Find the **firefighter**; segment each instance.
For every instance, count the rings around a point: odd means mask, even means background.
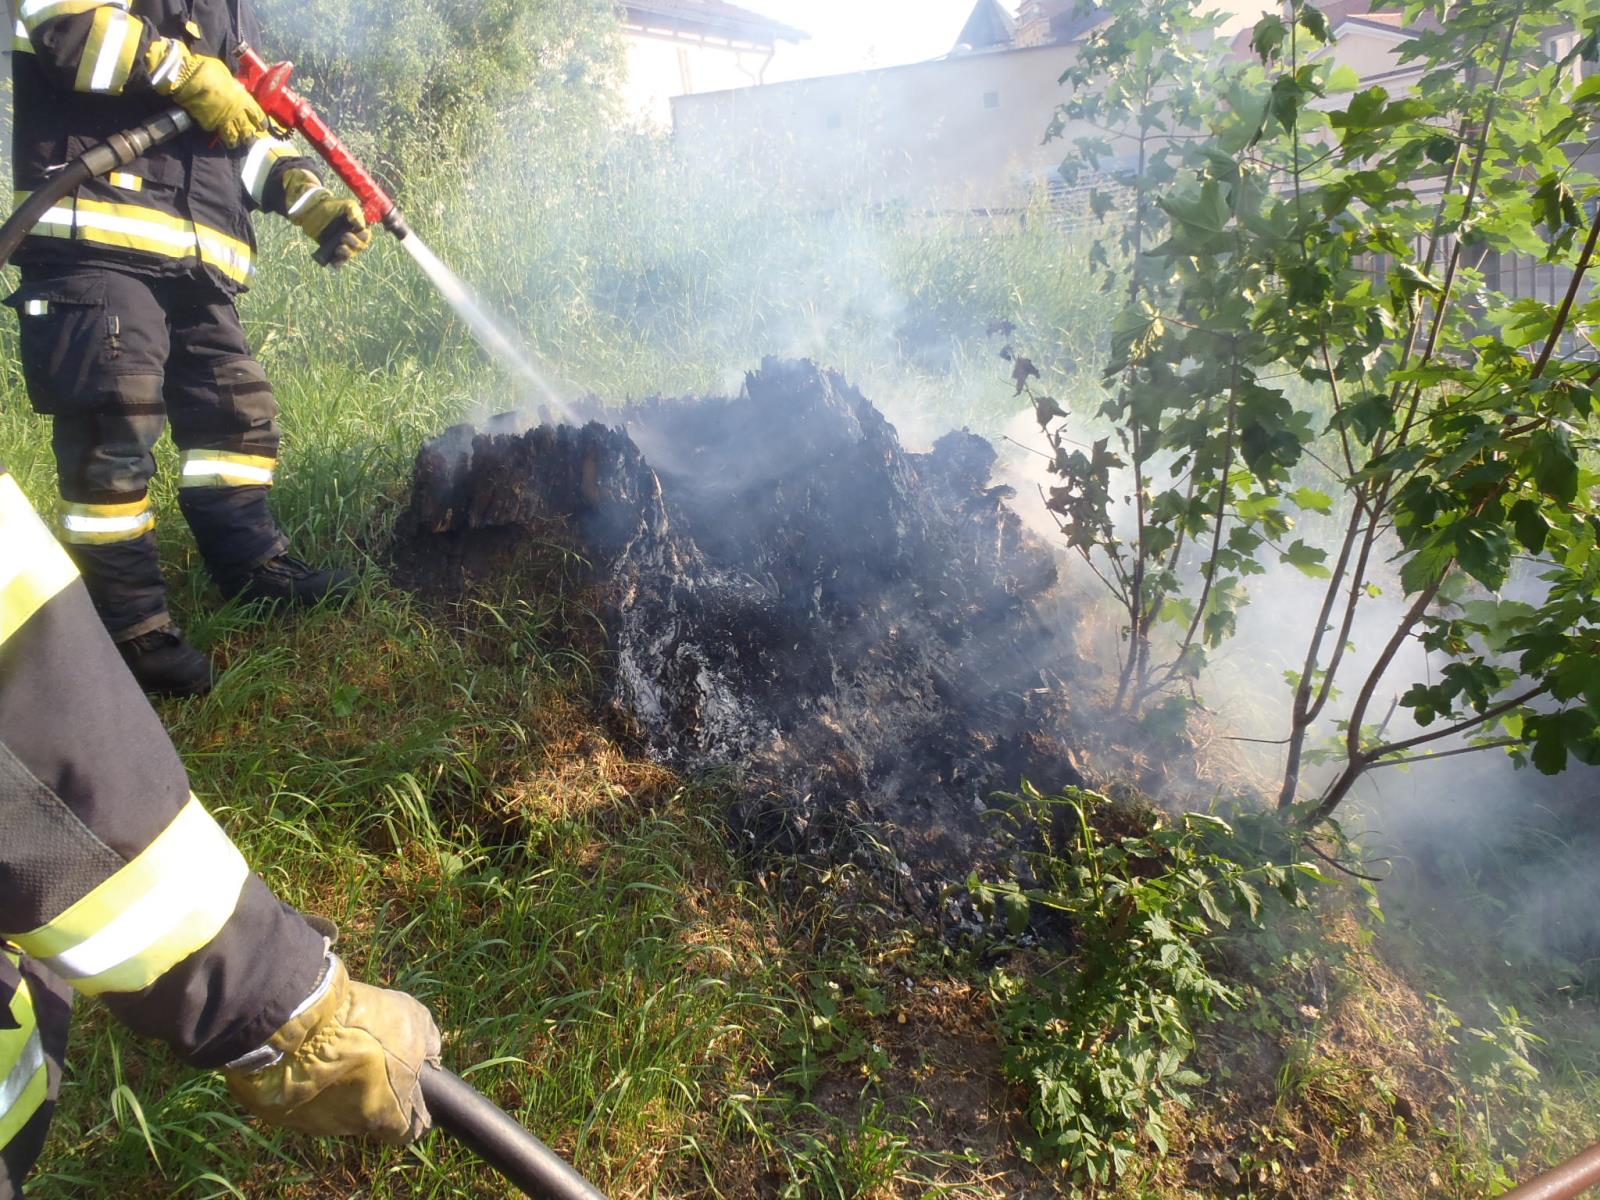
[[[0,829],[0,1129],[0,1200],[11,1200],[41,1147],[60,1083],[72,993],[98,997],[128,1028],[166,1041],[187,1063],[221,1070],[235,1099],[266,1121],[317,1135],[371,1135],[396,1146],[408,1143],[430,1127],[418,1080],[425,1064],[438,1064],[440,1035],[425,1007],[409,996],[354,983],[331,948],[329,933],[275,898],[196,798],[168,737],[109,641],[73,564],[0,463]]]
[[[46,213],[17,253],[23,283],[7,302],[18,312],[22,366],[32,406],[52,418],[60,494],[58,529],[105,625],[137,680],[150,694],[195,695],[210,690],[214,675],[208,660],[186,642],[168,612],[148,489],[156,469],[152,451],[168,422],[180,454],[179,505],[212,577],[226,597],[311,604],[350,589],[354,579],[344,571],[314,568],[294,557],[267,504],[280,444],[274,392],[248,345],[234,304],[256,268],[251,212],[260,208],[288,217],[340,263],[360,253],[372,239],[356,201],[334,198],[307,161],[273,136],[263,111],[226,65],[254,24],[246,0],[13,0],[14,172],[19,201],[57,168],[108,136],[180,105],[199,127],[117,172],[87,184]]]

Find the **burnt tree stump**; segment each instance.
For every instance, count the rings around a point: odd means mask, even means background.
[[[655,399],[577,427],[543,424],[525,431],[454,427],[418,453],[411,504],[400,531],[400,562],[451,562],[465,582],[515,553],[520,539],[556,537],[585,557],[603,599],[610,650],[606,704],[653,757],[687,771],[730,770],[737,784],[734,829],[755,850],[859,861],[894,874],[897,893],[929,918],[964,921],[945,891],[994,850],[982,814],[1025,777],[1044,789],[1079,783],[1063,736],[1075,663],[1054,557],[1007,506],[1008,490],[991,486],[993,447],[968,432],[950,433],[926,453],[908,453],[878,409],[839,376],[806,362],[767,360],[735,398]]]

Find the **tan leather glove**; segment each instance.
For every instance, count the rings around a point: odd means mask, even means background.
[[[258,1054],[273,1050],[282,1057],[259,1070],[223,1069],[230,1092],[243,1107],[271,1124],[319,1136],[371,1136],[396,1147],[408,1144],[427,1132],[432,1122],[423,1100],[420,1077],[426,1065],[439,1065],[441,1049],[440,1033],[426,1008],[409,995],[352,982],[340,960],[330,953],[327,974],[303,1011],[289,1020]]]
[[[287,216],[319,245],[318,261],[336,267],[346,264],[369,247],[372,241],[372,232],[367,224],[360,204],[354,199],[337,197],[327,189],[317,175],[303,168],[285,170],[283,181]]]
[[[186,111],[206,130],[216,133],[224,145],[231,149],[266,133],[268,117],[246,87],[237,80],[223,61],[213,57],[195,54],[176,39],[157,38],[152,42],[144,60],[156,91],[169,97]]]

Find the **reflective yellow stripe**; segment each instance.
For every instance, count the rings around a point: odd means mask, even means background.
[[[142,21],[119,8],[104,7],[97,10],[80,60],[74,87],[76,91],[115,95],[121,93],[131,73],[144,26]]]
[[[58,505],[58,521],[63,542],[79,545],[102,545],[134,540],[155,528],[156,520],[150,501],[147,497],[136,502],[114,505],[75,504],[63,501]]]
[[[185,451],[181,456],[181,473],[180,488],[229,486],[273,486],[276,462],[274,458],[207,450]]]
[[[10,1012],[19,1029],[0,1030],[0,1150],[8,1144],[39,1109],[45,1100],[48,1086],[48,1073],[28,984],[23,980],[11,1002]],[[7,953],[14,965],[17,957]]]
[[[16,483],[9,475],[0,476],[0,644],[4,644],[41,608],[75,579],[77,572],[67,555],[39,519]]]
[[[109,183],[114,186],[127,191],[139,192],[143,190],[143,179],[139,176],[123,172],[111,172],[106,177]]]
[[[237,282],[247,284],[254,274],[254,253],[247,243],[204,225],[139,204],[69,198],[48,210],[30,232],[34,235],[73,239],[175,259],[197,258]],[[17,191],[14,196],[15,205],[24,202],[30,193]]]
[[[76,15],[103,8],[127,10],[129,0],[24,0],[17,16],[30,32],[36,31],[45,22],[62,17]]]
[[[242,283],[250,281],[254,270],[254,253],[247,244],[222,233],[197,224],[195,228],[199,243],[201,261],[216,268],[230,278]]]
[[[249,872],[242,855],[197,799],[192,798],[172,822],[140,855],[49,924],[29,934],[4,936],[87,995],[141,991],[215,938],[233,914]]]

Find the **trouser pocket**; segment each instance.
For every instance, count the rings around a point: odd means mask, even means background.
[[[19,314],[19,355],[32,405],[39,413],[56,414],[85,411],[105,405],[122,356],[122,335],[119,318],[107,309],[104,273],[62,276],[26,282],[4,302]]]

